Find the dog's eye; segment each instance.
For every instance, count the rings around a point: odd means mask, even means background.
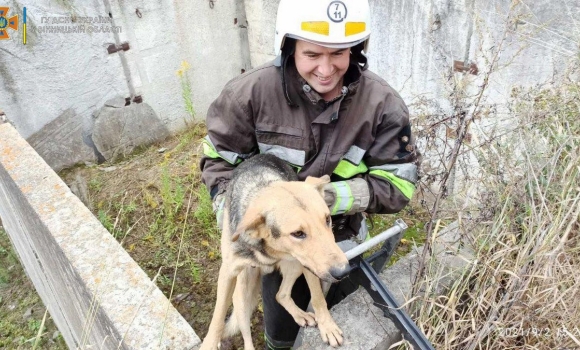
[[[302,231],[294,231],[296,232],[292,232],[291,235],[296,238],[302,239],[306,238],[306,234]]]
[[[326,218],[326,222],[327,226],[329,226],[330,228],[331,224],[331,219],[330,215],[327,215]]]

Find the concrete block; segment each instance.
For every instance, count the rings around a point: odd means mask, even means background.
[[[343,332],[344,343],[339,350],[355,350],[386,349],[402,339],[401,334],[392,322],[384,316],[382,310],[374,305],[372,299],[363,288],[360,288],[331,309],[331,314]],[[440,282],[441,291],[453,281],[452,276],[466,266],[472,253],[465,249],[459,250],[460,235],[457,224],[451,224],[434,239],[433,251],[434,261],[447,271],[445,279]],[[418,247],[380,274],[381,279],[401,306],[411,298],[412,283],[417,272],[419,259],[424,249]],[[295,348],[303,350],[324,350],[333,348],[322,342],[319,331],[315,326],[301,329]]]
[[[58,117],[27,139],[28,142],[45,161],[56,171],[58,171],[84,161],[96,162],[97,158],[93,148],[84,143],[83,126],[83,119],[72,109],[67,109]]]
[[[114,99],[109,100],[96,116],[92,138],[96,147],[105,159],[114,161],[120,157],[130,154],[137,146],[145,146],[157,141],[160,141],[169,136],[169,132],[165,126],[160,121],[154,111],[148,104],[144,103],[136,104],[135,102],[125,107],[123,98],[119,97]]]
[[[0,213],[1,220],[29,276],[69,347],[75,349],[190,349],[201,342],[196,334],[155,285],[110,234],[33,149],[18,133],[11,124],[0,124]]]

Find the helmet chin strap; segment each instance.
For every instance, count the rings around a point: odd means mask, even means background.
[[[295,51],[296,41],[290,38],[286,38],[284,45],[281,51],[281,69],[283,89],[286,100],[289,106],[294,107],[298,107],[298,105],[293,102],[290,97],[288,91],[288,87],[286,83],[286,69],[288,62],[289,58],[293,55]]]
[[[351,63],[355,63],[359,65],[363,71],[367,69],[368,67],[368,59],[364,53],[363,51],[365,44],[366,43],[362,42],[352,47],[350,52],[351,56]]]

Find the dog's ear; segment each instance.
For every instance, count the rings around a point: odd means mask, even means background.
[[[323,193],[324,187],[326,184],[330,183],[330,178],[328,175],[324,175],[320,178],[309,176],[306,178],[305,182],[314,186],[319,192]]]
[[[233,242],[237,241],[240,235],[245,232],[250,231],[255,231],[261,225],[265,223],[265,218],[262,214],[258,208],[249,208],[244,216],[242,220],[238,225],[236,230],[231,239]]]

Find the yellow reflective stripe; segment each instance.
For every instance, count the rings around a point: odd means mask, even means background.
[[[364,32],[366,29],[366,23],[364,22],[347,22],[345,25],[345,36],[348,36],[358,34]]]
[[[377,166],[373,166],[369,169],[374,170],[381,170],[389,172],[400,178],[404,179],[414,184],[418,181],[417,169],[417,165],[410,163],[404,163],[402,164],[386,164]]]
[[[210,158],[215,159],[222,159],[229,163],[230,164],[234,165],[239,163],[243,160],[237,156],[235,162],[219,154],[211,143],[210,141],[205,138],[202,141],[204,155]]]
[[[210,158],[214,158],[214,159],[218,158],[222,158],[216,151],[209,143],[208,141],[204,139],[202,142],[203,146],[203,151],[204,155]]]
[[[309,22],[302,22],[301,25],[301,30],[327,36],[329,35],[329,28],[330,26],[328,22],[322,21],[313,21]]]
[[[390,172],[382,170],[371,170],[369,174],[383,178],[387,180],[391,183],[405,195],[409,199],[411,199],[416,188],[412,183],[408,181],[398,177]]]
[[[332,209],[331,215],[335,215],[344,213],[350,210],[354,201],[350,187],[346,181],[339,181],[337,182],[331,182],[331,183],[335,189],[336,193],[336,200],[335,204]]]
[[[333,172],[335,174],[341,177],[346,179],[351,178],[357,174],[366,173],[368,169],[365,163],[362,161],[356,166],[348,161],[343,159],[339,163]]]

